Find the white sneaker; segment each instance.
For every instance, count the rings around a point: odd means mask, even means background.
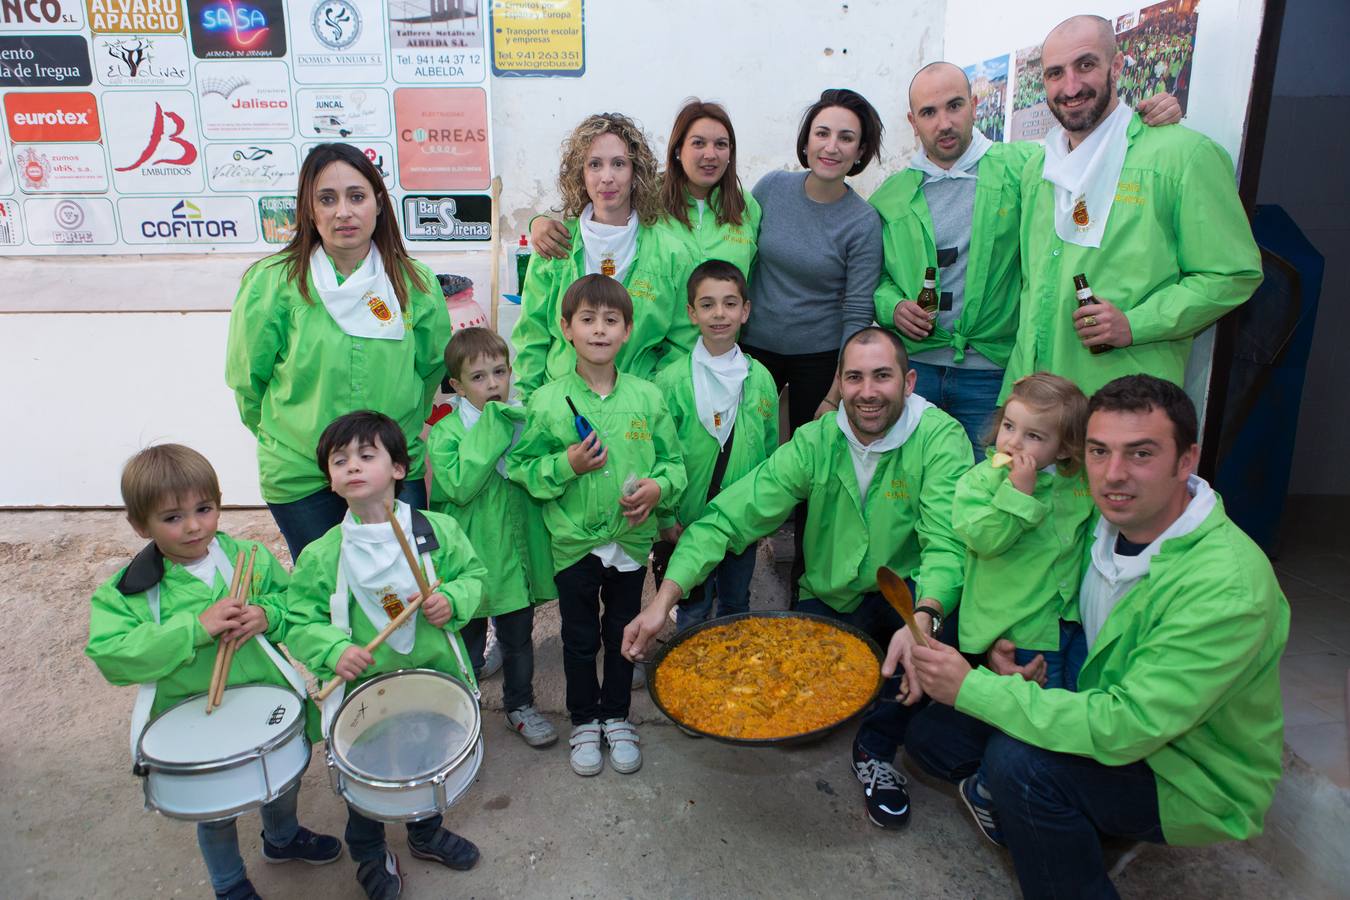
[[[491,677],[501,670],[503,663],[502,651],[494,636],[486,645],[482,669],[478,676],[478,680],[485,680]]]
[[[610,763],[615,770],[623,774],[630,774],[637,771],[641,766],[642,762],[641,752],[638,746],[639,737],[635,727],[625,719],[614,718],[603,722],[604,741],[610,745]]]
[[[597,775],[603,768],[603,756],[601,751],[602,729],[598,720],[573,727],[569,742],[571,746],[570,759],[571,766],[578,775],[587,776]]]
[[[522,737],[530,747],[546,747],[556,742],[558,734],[552,724],[531,704],[508,712],[506,716],[508,727]]]

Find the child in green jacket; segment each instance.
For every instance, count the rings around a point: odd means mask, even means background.
[[[400,500],[393,511],[409,541],[416,541],[428,583],[441,582],[415,615],[371,653],[363,647],[418,594],[417,584],[389,522],[388,509],[410,468],[406,439],[397,421],[366,409],[338,417],[321,434],[315,455],[333,491],[345,500],[349,509],[343,521],[302,551],[290,584],[288,647],[320,681],[337,676],[353,687],[379,674],[412,668],[431,669],[458,677],[471,687],[475,684],[458,632],[478,611],[486,571],[456,521],[444,515],[417,512]],[[403,885],[397,858],[386,845],[384,823],[368,818],[349,805],[346,841],[358,868],[357,879],[371,900],[397,897]],[[442,827],[442,815],[406,823],[411,855],[464,871],[478,862],[479,850],[469,841]],[[343,691],[335,691],[324,703],[325,733],[343,698]],[[335,594],[345,595],[346,608],[336,609],[330,603]]]
[[[531,746],[546,747],[557,741],[557,730],[533,705],[533,605],[558,597],[553,578],[551,547],[539,504],[520,486],[505,477],[505,454],[522,434],[524,408],[507,402],[512,381],[508,346],[496,332],[475,326],[457,331],[444,351],[451,384],[460,397],[454,412],[436,423],[428,439],[431,475],[431,508],[458,521],[486,567],[483,602],[476,615],[461,631],[475,665],[484,657],[488,617],[492,617],[503,658],[503,702],[508,726]]]
[[[145,726],[156,716],[189,697],[205,693],[210,687],[218,640],[240,639],[227,684],[272,684],[304,692],[301,676],[269,644],[286,637],[286,572],[264,545],[235,539],[217,530],[221,495],[216,472],[200,453],[179,444],[164,444],[144,449],[129,460],[122,473],[121,490],[131,528],[151,542],[125,567],[98,588],[91,599],[90,636],[85,652],[112,685],[142,685],[131,727],[133,755]],[[334,836],[317,834],[299,825],[296,816],[299,784],[261,808],[263,859],[269,862],[300,860],[313,864],[331,863],[341,857],[341,842]],[[240,900],[257,897],[239,851],[235,818],[197,824],[198,841],[216,897]],[[257,547],[250,604],[240,607],[228,595],[237,554]]]
[[[684,528],[700,517],[713,497],[765,460],[778,447],[778,401],[775,380],[765,367],[741,351],[736,341],[739,328],[747,321],[750,311],[744,274],[730,262],[713,259],[696,266],[687,284],[688,317],[701,334],[691,353],[678,355],[655,379],[670,409],[683,453],[689,483],[673,516],[663,516],[661,536],[667,548],[677,542]],[[740,553],[728,553],[701,586],[694,588],[676,609],[676,626],[681,630],[704,621],[715,613],[720,616],[749,611],[749,586],[753,576],[757,542],[753,542]]]
[[[572,769],[581,775],[597,775],[603,767],[601,740],[610,745],[610,762],[617,772],[632,773],[642,765],[636,729],[628,721],[633,666],[621,653],[622,631],[639,610],[646,562],[656,535],[655,509],[674,507],[686,481],[674,427],[659,390],[648,381],[616,371],[615,358],[632,331],[632,301],[621,283],[605,275],[587,275],[574,282],[563,297],[560,325],[576,352],[576,370],[536,390],[528,400],[524,436],[508,455],[507,475],[544,503],[544,517],[552,540],[555,581],[559,594],[567,704],[573,727],[570,740]],[[605,649],[603,684],[596,677],[595,660],[602,643]]]

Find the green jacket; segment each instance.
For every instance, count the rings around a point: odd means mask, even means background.
[[[1235,187],[1232,164],[1223,149],[1209,139],[1182,126],[1145,128],[1136,114],[1128,128],[1129,146],[1101,248],[1089,248],[1061,241],[1054,228],[1054,188],[1033,164],[1024,171],[1021,244],[1024,280],[1018,338],[1006,370],[1003,395],[1017,378],[1044,369],[1071,379],[1088,395],[1116,377],[1144,371],[1181,384],[1194,335],[1249,298],[1262,280],[1261,258]],[[1071,317],[1077,305],[1072,276],[1085,273],[1094,293],[1125,311],[1133,336],[1132,345],[1095,356],[1078,341]]]
[[[558,596],[553,580],[551,546],[540,505],[521,487],[498,474],[497,463],[509,448],[517,423],[524,420],[524,409],[490,401],[472,429],[467,430],[457,412],[446,415],[432,429],[427,441],[432,478],[431,508],[458,521],[486,568],[483,578],[483,599],[475,618],[509,613]]]
[[[1084,756],[1113,767],[1144,759],[1155,774],[1161,823],[1168,844],[1191,845],[1257,836],[1281,773],[1283,715],[1278,664],[1288,636],[1289,608],[1263,552],[1226,516],[1221,501],[1194,531],[1165,542],[1145,575],[1117,604],[1106,620],[1079,674],[1077,692],[1043,689],[1016,676],[999,677],[983,667],[967,676],[957,697],[957,708],[994,726],[1017,739],[1048,750]]]
[[[534,392],[527,405],[526,426],[521,439],[508,455],[508,476],[544,504],[543,516],[552,540],[554,572],[561,571],[600,547],[616,542],[631,558],[644,563],[655,540],[659,511],[673,509],[687,482],[674,425],[660,392],[649,381],[619,373],[612,393],[601,399],[574,370]],[[603,468],[577,476],[567,459],[567,447],[580,441],[567,397],[597,430],[609,456]],[[662,490],[658,508],[640,525],[632,528],[623,516],[619,502],[624,482],[629,476],[653,478]]]
[[[327,488],[327,482],[314,457],[317,441],[324,428],[338,416],[360,409],[376,409],[397,420],[407,438],[411,462],[408,478],[419,479],[424,473],[423,423],[444,373],[443,351],[451,333],[447,307],[433,274],[424,264],[416,263],[429,289],[422,293],[409,286],[410,309],[404,312],[406,330],[402,341],[354,338],[341,331],[313,290],[314,303],[307,303],[285,277],[282,259],[275,255],[254,265],[245,276],[231,313],[226,361],[226,383],[235,393],[242,421],[257,438],[261,495],[270,503],[290,503]]]
[[[938,408],[925,410],[915,432],[899,447],[879,460],[865,502],[860,496],[848,443],[832,416],[798,427],[790,441],[716,498],[701,518],[686,529],[670,562],[666,576],[686,588],[701,583],[729,551],[738,553],[779,526],[802,500],[808,501],[803,546],[805,571],[799,582],[801,597],[816,597],[842,614],[856,610],[864,594],[877,591],[876,569],[883,564],[916,581],[915,597],[938,599],[949,612],[957,607],[962,589],[964,548],[951,529],[951,503],[956,482],[969,465],[970,443],[959,423]]]
[[[953,505],[953,531],[966,543],[965,588],[958,628],[960,649],[969,654],[983,653],[1000,637],[1010,638],[1017,647],[1035,650],[1058,650],[1060,646],[1059,619],[1076,617],[1074,603],[1081,578],[1082,542],[1095,506],[1083,477],[1038,473],[1033,494],[1028,496],[1012,485],[1006,469],[994,469],[988,460],[970,469],[957,483]]]
[[[1032,159],[1038,173],[1043,150],[1036,142],[994,143],[979,162],[963,307],[952,332],[934,322],[933,332],[920,342],[901,334],[910,353],[952,347],[954,362],[962,361],[967,345],[1001,367],[1007,363],[1017,332],[1019,298],[1022,284],[1018,234],[1022,212],[1022,173]],[[882,217],[884,263],[875,296],[876,318],[881,325],[895,332],[894,310],[902,300],[915,300],[921,290],[925,267],[938,267],[933,221],[922,189],[924,173],[907,168],[890,176],[868,200]]]
[[[442,628],[433,627],[420,612],[415,615],[415,638],[410,654],[400,654],[386,642],[373,652],[374,663],[349,688],[381,674],[407,668],[428,668],[463,679],[459,663],[445,635],[457,644],[467,664],[468,655],[458,631],[478,613],[486,570],[464,533],[453,519],[433,512],[424,513],[438,545],[431,553],[436,578],[442,582],[435,591],[449,599],[453,611],[451,620]],[[323,684],[334,678],[334,667],[344,651],[351,646],[365,646],[388,622],[372,623],[356,600],[348,594],[350,635],[332,625],[330,615],[330,601],[336,585],[342,537],[340,524],[303,549],[293,574],[288,596],[290,629],[287,642],[290,650]]]
[[[687,525],[697,520],[707,508],[707,496],[715,464],[721,450],[716,438],[709,433],[698,418],[691,370],[692,360],[689,354],[682,354],[660,373],[655,381],[670,411],[683,455],[688,484],[673,515],[663,519],[660,524],[664,527],[676,523]],[[774,379],[763,366],[747,355],[749,370],[743,387],[722,487],[728,487],[766,459],[778,446],[778,396]]]
[[[510,338],[517,352],[514,364],[517,388],[524,399],[544,384],[574,370],[577,361],[573,347],[563,336],[560,323],[562,298],[573,282],[585,275],[584,243],[579,234],[578,219],[568,219],[565,223],[571,238],[571,250],[561,259],[547,259],[538,254],[531,255],[521,293],[522,312]],[[631,335],[616,359],[618,370],[649,380],[676,348],[669,338],[676,316],[687,319],[684,285],[675,285],[673,270],[673,248],[655,229],[639,226],[636,257],[622,282],[633,300],[634,320]]]
[[[748,280],[757,250],[757,238],[762,215],[760,205],[749,191],[743,191],[745,206],[740,225],[717,223],[716,210],[721,188],[715,188],[710,194],[704,213],[701,218],[696,200],[686,192],[687,209],[691,227],[686,227],[673,217],[664,216],[651,228],[673,257],[673,285],[678,296],[673,314],[670,339],[680,350],[691,352],[699,332],[684,314],[684,307],[687,303],[687,282],[694,268],[711,258],[734,263]]]
[[[211,589],[179,564],[166,560],[152,542],[122,569],[97,588],[90,601],[90,632],[85,652],[111,684],[122,686],[158,681],[151,717],[185,699],[206,692],[210,685],[218,641],[207,633],[197,617],[208,607],[228,594],[229,586],[218,573]],[[247,554],[252,546],[259,547],[253,570],[253,602],[264,609],[268,620],[267,639],[274,644],[287,638],[287,572],[264,545],[216,532],[220,547],[232,563],[241,550]],[[237,648],[227,685],[272,684],[292,689],[286,679],[256,641],[249,640]],[[158,624],[150,612],[146,591],[158,584],[160,611]]]

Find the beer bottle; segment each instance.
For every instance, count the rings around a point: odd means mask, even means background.
[[[1080,307],[1097,304],[1099,302],[1094,296],[1084,273],[1080,273],[1073,276],[1074,285],[1077,299],[1077,305]],[[1115,348],[1108,344],[1099,344],[1088,348],[1092,354],[1099,355],[1110,351]]]
[[[919,294],[916,302],[927,313],[930,320],[934,320],[938,317],[939,305],[939,298],[936,288],[936,269],[928,266],[925,271],[922,290]]]

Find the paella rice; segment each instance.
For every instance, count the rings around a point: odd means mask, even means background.
[[[680,723],[709,734],[740,739],[771,739],[791,737],[836,724],[859,711],[871,699],[880,678],[879,662],[868,644],[846,631],[826,623],[802,617],[750,617],[707,628],[670,649],[656,670],[655,689],[667,713]]]

